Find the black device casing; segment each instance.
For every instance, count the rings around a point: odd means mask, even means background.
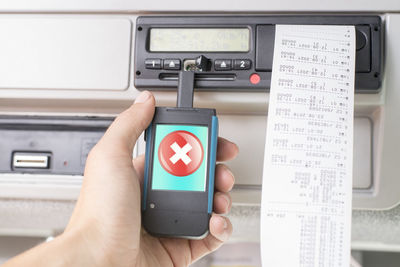
[[[212,211],[214,188],[214,178],[218,131],[218,122],[215,109],[185,108],[163,107],[156,107],[155,115],[152,122],[146,131],[145,139],[146,141],[146,154],[145,173],[143,189],[142,212],[142,220],[145,230],[149,233],[156,236],[173,237],[180,237],[196,239],[202,238],[208,233],[210,216]],[[203,126],[208,126],[208,144],[206,190],[205,192],[193,191],[153,190],[151,188],[152,183],[153,161],[156,158],[154,154],[156,124],[186,125]],[[153,209],[149,205],[154,204]]]
[[[330,25],[354,25],[356,30],[356,55],[355,78],[355,93],[377,93],[381,89],[383,53],[384,29],[379,15],[342,14],[329,14],[321,15],[305,14],[303,15],[217,15],[167,16],[163,15],[157,16],[138,16],[136,23],[135,52],[135,77],[134,86],[140,90],[174,90],[178,84],[179,70],[157,69],[146,69],[145,60],[149,58],[156,58],[162,61],[166,59],[178,59],[183,63],[185,59],[194,59],[201,55],[207,57],[212,65],[210,70],[198,74],[196,78],[196,89],[208,91],[243,91],[248,92],[269,90],[271,78],[275,36],[275,24]],[[248,28],[250,32],[250,49],[246,52],[196,52],[180,51],[172,52],[150,51],[150,32],[152,28]],[[232,60],[249,59],[252,63],[249,69],[243,70],[237,70],[233,69],[222,71],[215,69],[215,62],[219,59]],[[254,85],[249,78],[253,73],[257,73],[261,80]]]

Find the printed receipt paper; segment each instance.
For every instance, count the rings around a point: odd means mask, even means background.
[[[352,186],[354,84],[355,60],[355,30],[353,26],[328,26],[276,25],[273,66],[268,115],[268,122],[264,163],[261,220],[261,249],[263,266],[274,267],[312,267],[317,266],[348,267],[350,263],[350,242]]]

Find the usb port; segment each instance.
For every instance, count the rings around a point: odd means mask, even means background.
[[[50,158],[50,154],[48,153],[32,153],[17,152],[13,153],[12,165],[13,169],[16,168],[25,168],[44,169],[49,169]]]

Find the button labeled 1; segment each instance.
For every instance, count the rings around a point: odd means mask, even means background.
[[[161,59],[146,59],[145,61],[145,65],[146,69],[161,69]]]
[[[236,59],[234,62],[234,69],[237,70],[246,70],[250,69],[251,65],[251,61],[248,59]]]

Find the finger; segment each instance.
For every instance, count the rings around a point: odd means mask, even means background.
[[[218,214],[213,214],[210,220],[210,232],[212,236],[213,236],[220,241],[223,242],[227,241],[231,235],[233,230],[232,225],[229,219],[223,216],[217,215]]]
[[[102,138],[99,143],[100,147],[106,145],[109,152],[114,151],[131,153],[137,140],[140,135],[150,123],[153,117],[155,108],[155,100],[152,94],[147,91],[143,91],[136,99],[133,105],[118,116],[111,125]]]
[[[239,149],[237,145],[235,143],[231,142],[224,138],[220,137],[218,138],[217,149],[217,161],[227,161],[235,158],[237,155],[239,151]]]
[[[214,208],[214,212],[218,214],[228,214],[231,208],[232,202],[230,195],[228,193],[216,192],[214,196],[214,204],[213,202]]]
[[[229,219],[225,217],[219,215],[213,214],[210,220],[210,234],[205,238],[201,240],[190,240],[190,244],[192,255],[192,260],[194,261],[215,250],[219,248],[224,242],[228,240],[232,233],[232,225]]]
[[[145,159],[145,155],[143,154],[139,156],[135,158],[134,158],[132,162],[135,170],[138,175],[139,181],[142,187],[144,178]]]
[[[168,257],[169,257],[172,262],[172,266],[188,266],[190,265],[192,261],[191,256],[190,244],[188,240],[187,239],[175,238],[160,238],[160,243],[161,241],[162,246],[167,252]],[[159,266],[165,266],[163,265],[156,265]]]
[[[227,166],[223,164],[219,164],[216,166],[215,175],[215,188],[219,191],[224,192],[228,192],[232,189],[234,185],[235,179],[233,174]]]

